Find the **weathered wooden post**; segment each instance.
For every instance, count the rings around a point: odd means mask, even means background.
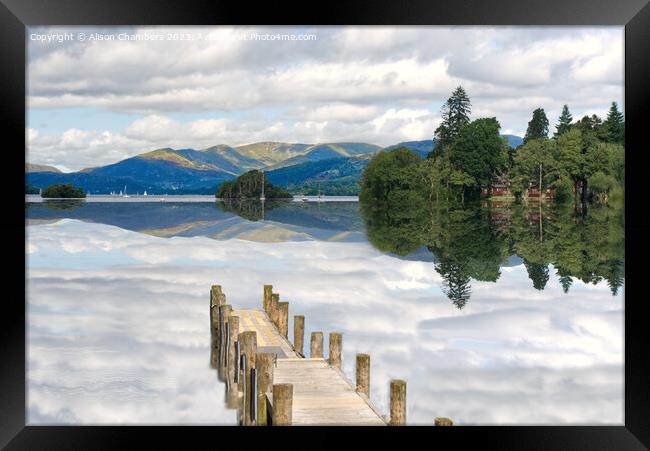
[[[294,349],[302,356],[304,356],[304,322],[305,320],[304,315],[294,315],[294,337],[293,341]]]
[[[293,388],[293,384],[273,384],[273,405],[272,424],[275,426],[284,426],[292,424],[292,408]]]
[[[367,354],[363,354],[361,353],[356,355],[356,391],[365,394],[369,399],[370,395],[370,356]]]
[[[211,286],[210,295],[210,307],[211,307],[217,304],[217,294],[223,293],[222,292],[221,285],[213,285]]]
[[[277,293],[272,293],[271,300],[271,309],[269,317],[273,325],[274,324],[277,328],[277,318],[278,310],[279,298],[279,294]]]
[[[444,417],[437,417],[436,419],[435,417],[434,424],[436,426],[453,426],[453,422],[451,419]]]
[[[310,354],[310,358],[323,358],[323,332],[311,332]]]
[[[227,320],[233,308],[228,304],[224,304],[219,307],[219,317],[218,354],[218,379],[225,382],[226,372],[226,357],[227,351],[226,347],[227,333],[226,328]]]
[[[272,285],[264,285],[263,290],[263,308],[265,313],[269,314],[270,310],[271,299],[272,293]]]
[[[342,334],[337,332],[331,332],[329,335],[329,361],[330,365],[340,369],[341,367],[342,341]]]
[[[242,388],[243,394],[243,415],[242,413],[243,424],[246,426],[254,425],[255,423],[251,417],[251,404],[252,398],[256,394],[252,392],[251,381],[251,369],[255,368],[257,348],[257,340],[255,331],[246,331],[239,334],[238,339],[240,346],[240,352],[242,361],[240,379],[240,385],[244,384]]]
[[[284,337],[288,339],[288,326],[289,302],[279,302],[278,304],[277,321],[277,325],[279,333]]]
[[[226,387],[227,391],[226,396],[226,404],[228,408],[236,408],[237,406],[238,396],[239,390],[237,382],[235,380],[235,373],[237,369],[238,361],[239,357],[236,352],[236,348],[235,343],[237,342],[239,333],[239,316],[228,316],[227,327],[228,332],[227,343],[227,382]]]
[[[219,331],[220,317],[219,310],[220,306],[226,304],[226,298],[225,294],[221,292],[221,287],[218,285],[213,285],[211,293],[211,305],[210,310],[211,326],[217,338],[219,337]]]
[[[390,420],[389,425],[394,426],[406,425],[406,382],[403,380],[391,380],[390,385]]]
[[[273,381],[273,375],[276,356],[274,353],[259,353],[258,351],[256,358],[256,368],[258,375],[258,407],[257,424],[265,426],[268,424],[268,416],[266,398],[267,392],[271,392]]]

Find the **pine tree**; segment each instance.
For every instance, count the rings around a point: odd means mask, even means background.
[[[562,134],[569,130],[573,119],[571,114],[568,108],[568,105],[564,104],[561,114],[559,118],[558,123],[556,126],[556,131],[553,137],[557,137]]]
[[[604,124],[607,128],[608,134],[608,141],[614,143],[624,145],[624,119],[623,115],[618,109],[617,102],[612,102],[607,118]]]
[[[470,122],[469,116],[471,111],[471,102],[466,92],[462,86],[458,86],[453,92],[451,96],[444,104],[442,110],[442,121],[439,127],[435,131],[434,139],[437,143],[433,153],[439,152],[445,147],[452,144],[462,128]],[[430,153],[429,156],[434,156]]]
[[[541,139],[548,138],[548,132],[549,122],[547,116],[542,108],[538,108],[533,111],[533,115],[531,120],[528,124],[527,130],[523,142],[525,143],[533,139]]]

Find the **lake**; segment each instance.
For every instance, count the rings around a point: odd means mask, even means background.
[[[418,206],[382,211],[369,209],[346,197],[333,202],[276,201],[226,204],[207,196],[169,197],[165,199],[91,197],[84,201],[48,201],[30,196],[26,203],[28,406],[28,424],[236,424],[236,412],[224,407],[224,387],[210,365],[209,286],[219,283],[235,308],[261,308],[263,284],[270,284],[290,306],[290,332],[294,313],[304,315],[306,342],[312,331],[343,332],[343,370],[353,381],[356,352],[371,355],[371,400],[387,414],[390,378],[407,380],[407,423],[432,425],[434,417],[451,417],[456,424],[622,424],[624,391],[624,215],[621,208],[593,207],[579,215],[569,208],[501,205],[477,205],[463,209],[426,211]]]

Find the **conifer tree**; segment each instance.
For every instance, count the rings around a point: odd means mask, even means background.
[[[553,137],[557,137],[562,134],[568,131],[571,125],[573,119],[571,114],[568,108],[568,105],[564,104],[561,114],[559,118],[558,123],[556,126],[556,131]]]
[[[533,139],[543,139],[548,138],[548,130],[549,122],[543,108],[538,108],[533,111],[533,115],[531,120],[528,124],[527,130],[523,141],[525,143]]]

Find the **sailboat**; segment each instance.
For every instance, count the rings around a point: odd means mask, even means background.
[[[147,196],[148,195],[146,189],[143,194],[143,196]]]
[[[263,171],[261,172],[262,178],[262,191],[260,199],[261,201],[265,201],[264,185],[264,173]]]
[[[125,184],[124,192],[125,193],[121,196],[127,198],[131,197],[127,194],[127,188]]]
[[[322,202],[323,201],[321,193],[321,182],[319,182],[318,195],[317,200],[318,202]]]

